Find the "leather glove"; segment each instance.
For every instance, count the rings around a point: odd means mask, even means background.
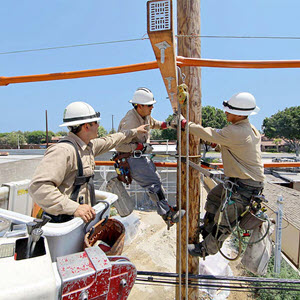
[[[186,119],[181,115],[176,114],[178,113],[174,113],[171,120],[167,122],[168,129],[169,128],[177,129],[177,126],[179,119],[181,123],[181,130],[184,131],[185,129],[186,123]]]

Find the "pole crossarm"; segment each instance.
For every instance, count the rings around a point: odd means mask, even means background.
[[[175,43],[175,37],[173,27],[173,8],[172,1],[162,1],[152,0],[147,2],[147,31],[157,62],[159,68],[164,82],[173,111],[177,111],[177,75]]]
[[[189,58],[181,56],[177,56],[176,60],[178,66],[191,66],[202,67],[225,68],[243,68],[256,69],[279,68],[300,68],[300,60],[289,60],[267,61],[237,61],[223,60],[211,59],[193,58]]]

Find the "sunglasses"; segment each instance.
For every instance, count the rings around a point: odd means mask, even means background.
[[[141,106],[153,107],[153,104],[148,104],[150,105],[143,105]]]

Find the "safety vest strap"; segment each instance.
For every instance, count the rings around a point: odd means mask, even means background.
[[[95,192],[93,178],[94,178],[94,174],[90,176],[84,176],[83,173],[83,167],[77,144],[73,141],[68,139],[63,139],[58,142],[60,143],[67,143],[72,144],[74,148],[76,153],[77,161],[77,174],[74,181],[73,186],[74,186],[70,199],[71,199],[76,202],[79,194],[80,189],[83,184],[87,183],[91,202],[92,207],[96,204],[95,197]]]

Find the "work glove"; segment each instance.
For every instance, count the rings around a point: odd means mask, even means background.
[[[176,113],[174,113],[171,120],[167,122],[168,129],[169,128],[177,129],[177,125],[179,120],[180,120],[181,126],[181,130],[184,131],[185,129],[186,124],[187,122],[185,118],[181,115],[179,115]]]
[[[136,150],[140,150],[143,154],[148,154],[152,153],[153,149],[152,145],[149,143],[139,143],[136,149]]]

